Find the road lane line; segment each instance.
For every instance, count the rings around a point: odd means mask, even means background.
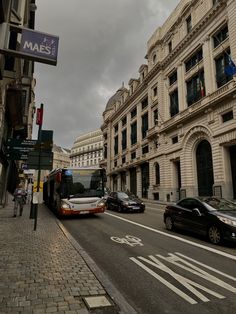
[[[173,235],[167,233],[144,225],[136,222],[134,222],[122,217],[106,212],[104,214],[108,215],[115,218],[129,223],[143,228],[148,230],[162,235],[191,245],[214,253],[228,258],[234,260],[236,260],[236,256],[232,255],[228,253],[223,252],[216,249],[205,246],[201,244],[196,243],[186,239]]]

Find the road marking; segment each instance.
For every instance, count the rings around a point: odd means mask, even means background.
[[[103,213],[110,216],[111,216],[115,218],[129,223],[143,228],[148,230],[177,240],[197,247],[214,253],[231,259],[234,260],[236,260],[236,256],[232,255],[228,253],[223,252],[213,248],[211,248],[201,244],[193,242],[189,240],[181,238],[181,237],[170,234],[144,225],[127,219],[107,212]]]
[[[206,266],[193,259],[186,256],[182,254],[178,253],[172,254],[170,252],[168,258],[157,254],[156,256],[150,255],[146,258],[141,256],[136,257],[131,257],[130,260],[131,260],[143,269],[178,295],[186,301],[191,304],[197,304],[198,302],[186,293],[169,282],[154,271],[150,268],[143,263],[145,263],[154,267],[165,273],[166,273],[174,279],[192,294],[199,298],[203,302],[209,302],[210,300],[202,293],[198,291],[199,289],[219,299],[224,299],[224,296],[198,283],[193,281],[186,277],[175,272],[169,267],[160,261],[160,259],[175,265],[186,271],[191,273],[210,282],[215,285],[219,286],[233,293],[236,293],[236,288],[220,279],[208,273],[204,270],[194,265],[194,263],[199,264],[207,268]],[[212,268],[211,267],[211,271],[220,274],[225,277],[236,281],[236,278]],[[188,262],[191,261],[192,263]]]
[[[141,239],[130,235],[127,235],[123,238],[121,238],[113,236],[110,238],[112,241],[122,244],[126,244],[133,247],[134,246],[138,245],[143,246],[142,241]]]

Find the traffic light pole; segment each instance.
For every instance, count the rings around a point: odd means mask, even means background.
[[[38,132],[38,141],[39,147],[38,164],[38,168],[37,185],[37,202],[35,205],[34,222],[34,231],[36,230],[37,226],[38,207],[39,201],[40,182],[41,168],[41,134],[42,126],[43,108],[43,104],[41,104],[39,113],[40,117],[37,117],[37,124],[39,125]]]

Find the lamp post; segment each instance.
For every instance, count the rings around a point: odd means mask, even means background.
[[[34,231],[36,230],[37,226],[38,207],[39,198],[40,184],[41,166],[41,133],[43,118],[43,104],[41,104],[40,108],[37,109],[36,124],[39,126],[38,131],[38,137],[37,141],[39,146],[38,163],[38,167],[37,186],[37,201],[35,205],[34,223]]]

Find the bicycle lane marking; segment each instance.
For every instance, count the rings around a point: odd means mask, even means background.
[[[142,240],[136,237],[129,235],[124,236],[126,237],[121,238],[114,236],[110,237],[111,240],[120,244],[126,244],[132,247],[137,246],[135,245],[143,246]]]
[[[167,233],[157,229],[152,228],[147,226],[127,219],[110,213],[105,212],[104,214],[108,215],[115,218],[126,222],[140,227],[148,230],[162,235],[167,237],[172,238],[177,240],[191,245],[214,253],[228,258],[234,260],[236,260],[236,256],[232,255],[228,253],[223,252],[219,250],[205,246],[201,244],[193,242],[189,240],[173,235]]]

